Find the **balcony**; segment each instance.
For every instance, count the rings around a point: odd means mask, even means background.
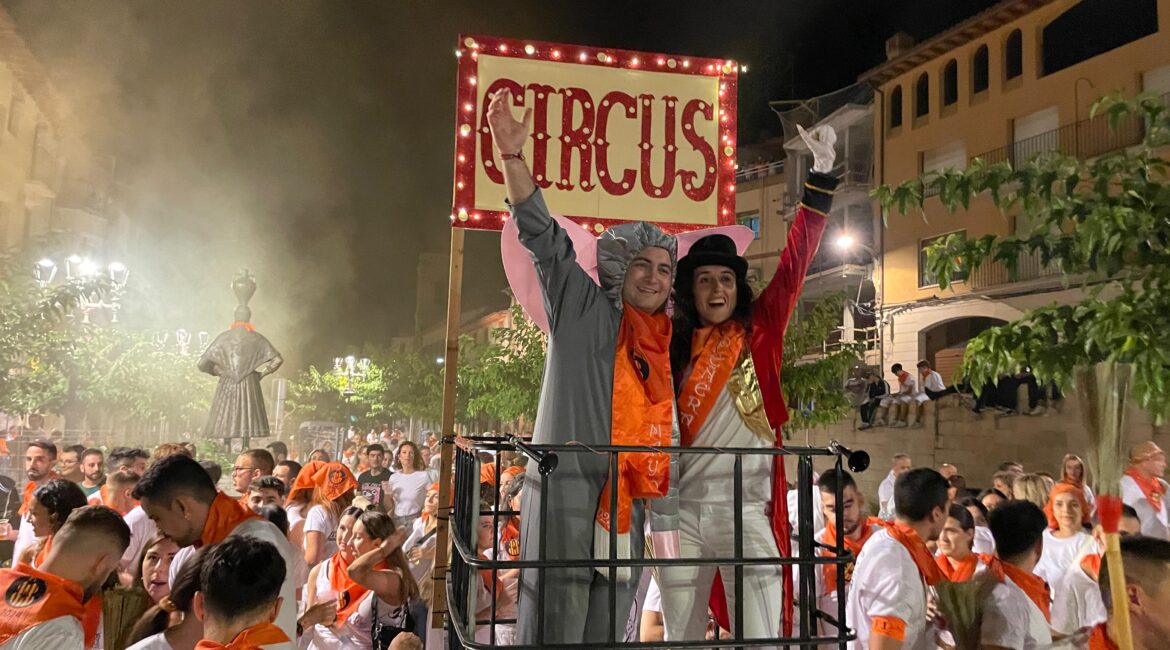
[[[740,167],[736,170],[736,182],[741,183],[777,175],[783,175],[785,162],[781,159],[780,161],[766,162]]]
[[[1140,144],[1144,136],[1145,128],[1144,121],[1136,117],[1123,118],[1118,124],[1116,129],[1111,129],[1105,116],[1096,116],[1024,139],[1011,145],[985,152],[972,158],[981,158],[990,164],[1008,161],[1015,167],[1040,154],[1054,151],[1083,160]]]
[[[1045,265],[1042,261],[1040,255],[1034,252],[1024,252],[1019,255],[1015,272],[1011,273],[1006,266],[999,262],[989,262],[982,265],[968,276],[967,282],[971,290],[975,292],[998,288],[1010,284],[1060,277],[1061,273],[1055,265]]]

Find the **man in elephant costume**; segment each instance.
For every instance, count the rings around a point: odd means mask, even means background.
[[[255,291],[255,283],[251,275],[246,271],[234,279],[232,286],[238,300],[234,321],[228,330],[218,335],[205,351],[197,363],[200,371],[219,378],[204,433],[215,438],[251,438],[269,436],[269,426],[260,382],[261,378],[276,371],[283,362],[281,355],[264,336],[260,334],[250,322],[251,311],[247,304]]]
[[[630,223],[611,228],[597,240],[587,237],[580,247],[581,228],[563,221],[574,233],[570,234],[551,216],[521,154],[530,132],[531,109],[520,122],[513,117],[511,93],[503,90],[494,97],[487,113],[513,216],[504,234],[502,247],[517,238],[531,258],[524,267],[539,289],[541,307],[529,309],[537,323],[548,326],[549,346],[533,441],[538,444],[631,445],[669,445],[677,439],[669,359],[670,321],[665,308],[673,280],[676,240],[648,223]],[[607,455],[588,453],[561,453],[559,466],[548,478],[548,491],[542,495],[540,476],[531,463],[522,506],[521,559],[537,560],[543,534],[546,560],[578,560],[610,558],[610,529],[617,526],[618,559],[643,556],[646,498],[663,497],[669,485],[670,457],[663,453],[620,454],[617,487],[617,513],[611,512]],[[604,643],[610,632],[609,589],[617,589],[615,636],[622,640],[641,570],[621,569],[613,586],[607,568],[544,569],[543,634],[538,633],[539,570],[522,571],[517,642],[524,644]],[[580,248],[595,247],[597,281],[582,266],[593,251]],[[541,521],[542,501],[546,502],[548,521]],[[515,291],[517,282],[511,269],[508,275]]]

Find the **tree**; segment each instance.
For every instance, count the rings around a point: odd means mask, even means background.
[[[1170,187],[1167,183],[1168,163],[1156,149],[1170,144],[1170,115],[1159,97],[1145,95],[1131,101],[1116,95],[1094,105],[1093,116],[1102,113],[1115,133],[1119,126],[1145,130],[1140,145],[1086,160],[1054,150],[1015,167],[1009,162],[991,163],[977,158],[964,170],[943,170],[893,187],[883,186],[873,192],[885,210],[904,212],[923,209],[924,197],[935,192],[948,212],[965,211],[973,198],[986,193],[1003,215],[1018,215],[1022,222],[1035,224],[1029,232],[1011,236],[989,235],[973,240],[953,234],[928,249],[929,266],[944,289],[957,271],[971,272],[987,263],[1003,264],[1014,275],[1021,256],[1032,253],[1086,291],[1079,303],[1030,309],[1017,321],[988,329],[968,342],[961,371],[976,388],[1029,364],[1040,381],[1053,380],[1067,389],[1078,370],[1102,363],[1130,364],[1133,370],[1133,397],[1159,423],[1170,413],[1170,339],[1164,334],[1170,305]]]
[[[853,407],[842,387],[847,371],[856,363],[861,354],[861,345],[856,343],[843,343],[839,349],[808,358],[810,351],[821,351],[824,343],[838,327],[846,298],[845,293],[837,293],[818,301],[809,312],[791,323],[785,335],[781,381],[790,418],[784,429],[785,436],[791,438],[793,430],[806,429],[814,426],[833,424],[848,415]]]
[[[492,331],[492,342],[480,349],[471,349],[469,354],[461,353],[459,377],[468,392],[467,413],[473,417],[482,414],[504,421],[513,421],[521,418],[532,421],[537,410],[545,361],[547,337],[527,316],[518,304],[511,308],[512,325]]]

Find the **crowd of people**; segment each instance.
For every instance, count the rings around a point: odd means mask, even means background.
[[[0,539],[13,545],[11,568],[0,571],[0,592],[7,590],[9,608],[0,613],[0,649],[29,650],[36,648],[103,648],[110,622],[103,617],[103,598],[119,598],[111,589],[143,592],[151,607],[137,620],[126,620],[118,638],[136,650],[191,650],[195,648],[298,648],[309,650],[421,649],[430,631],[431,569],[434,565],[438,499],[437,458],[434,435],[412,441],[399,431],[388,431],[375,442],[357,444],[338,461],[319,448],[306,453],[304,464],[292,458],[282,441],[239,453],[230,469],[198,456],[195,444],[165,443],[152,449],[64,447],[42,438],[26,442],[23,459],[27,482],[19,493],[18,523],[0,522]]]

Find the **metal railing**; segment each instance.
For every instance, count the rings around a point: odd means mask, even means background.
[[[1054,264],[1044,264],[1039,253],[1035,252],[1022,252],[1018,255],[1016,269],[1012,273],[1003,263],[996,261],[989,261],[982,264],[969,275],[967,281],[972,291],[976,291],[1014,283],[1061,276],[1061,270]]]
[[[842,649],[857,636],[847,627],[845,598],[839,598],[835,616],[817,608],[815,572],[826,563],[846,567],[856,559],[845,547],[840,535],[834,547],[816,541],[813,526],[813,457],[835,457],[835,466],[840,472],[846,458],[851,471],[865,471],[870,461],[866,451],[845,449],[835,441],[828,447],[742,448],[536,445],[511,436],[507,441],[496,438],[456,438],[454,503],[450,523],[452,551],[447,584],[447,647],[481,649],[496,647],[495,626],[516,624],[516,619],[496,617],[497,573],[511,569],[537,571],[536,644],[508,646],[522,650],[554,647],[631,649],[650,648],[712,648],[782,646],[813,648],[830,643]],[[665,559],[661,558],[617,559],[617,526],[611,526],[608,558],[547,559],[545,532],[551,525],[548,512],[550,481],[558,466],[558,454],[600,454],[608,457],[610,485],[617,485],[619,453],[716,454],[734,456],[733,524],[734,557]],[[617,572],[619,568],[711,566],[734,567],[736,608],[732,615],[734,638],[715,640],[693,639],[660,642],[618,641]],[[515,451],[526,455],[539,468],[540,520],[537,560],[499,560],[499,548],[493,549],[492,559],[483,559],[478,552],[476,532],[480,516],[493,517],[493,531],[499,531],[502,522],[521,513],[511,510],[480,507],[480,452],[493,452],[496,476],[500,476],[500,452]],[[744,557],[743,520],[743,460],[745,456],[794,456],[797,460],[797,527],[794,532],[795,557]],[[592,568],[608,576],[608,643],[545,644],[545,593],[546,569]],[[795,588],[785,585],[796,604],[797,636],[760,639],[744,639],[744,568],[748,566],[781,566],[786,573],[797,567]],[[472,614],[481,608],[474,600],[481,572],[491,572],[491,602],[489,618],[479,620]],[[487,643],[474,641],[477,626],[490,626],[492,639]],[[814,634],[821,620],[837,629],[834,637]],[[845,594],[845,569],[837,572],[837,593]],[[617,513],[617,490],[610,490],[610,512]],[[835,530],[844,530],[843,509],[837,509]],[[839,482],[836,496],[839,503],[843,501]],[[526,548],[534,541],[521,539]],[[498,535],[492,534],[498,547]]]
[[[1043,153],[1056,152],[1082,159],[1087,159],[1139,144],[1145,135],[1145,123],[1141,118],[1133,116],[1122,117],[1115,129],[1111,128],[1105,116],[1097,116],[1063,126],[975,156],[970,159],[980,158],[989,163],[1009,162],[1015,167],[1022,164]]]
[[[780,175],[784,173],[785,160],[776,161],[753,164],[753,165],[739,167],[736,171],[736,181],[740,183],[776,175]]]

